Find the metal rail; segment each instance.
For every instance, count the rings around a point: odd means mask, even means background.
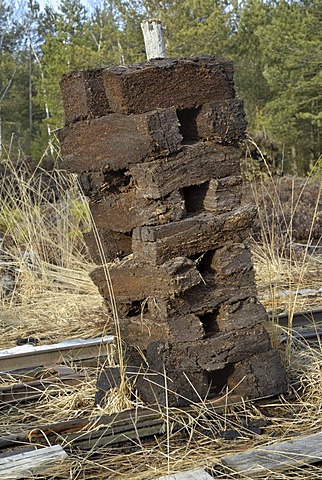
[[[52,365],[70,361],[76,362],[91,359],[97,359],[101,357],[108,357],[110,353],[109,346],[113,343],[114,337],[111,335],[95,339],[83,340],[79,339],[75,340],[70,340],[56,344],[50,345],[38,346],[26,345],[5,350],[0,350],[0,373],[12,370],[18,370],[24,368]]]
[[[276,314],[270,314],[269,316],[271,320],[276,322],[279,325],[287,328],[290,324],[294,327],[315,326],[322,323],[322,309],[317,309],[313,310],[298,312],[294,312],[293,316],[288,313],[283,313],[275,315]]]
[[[282,343],[288,340],[289,338],[312,342],[320,342],[320,338],[322,338],[322,309],[309,310],[311,311],[295,312],[292,314],[286,313],[276,314],[278,315],[270,314],[269,316],[270,320],[280,327],[282,327],[281,338]]]

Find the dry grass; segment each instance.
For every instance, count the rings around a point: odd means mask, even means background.
[[[300,290],[304,289],[317,290],[322,286],[322,279],[320,273],[321,255],[318,255],[321,246],[322,192],[322,183],[315,178],[314,168],[308,177],[304,179],[298,179],[290,177],[282,178],[276,178],[272,176],[263,154],[257,149],[266,168],[266,180],[251,183],[246,191],[246,198],[250,196],[258,207],[259,223],[252,247],[259,297],[267,309],[273,312],[287,312],[289,316],[288,332],[292,329],[293,314],[297,311],[301,311],[320,307],[321,292],[309,296],[301,294]],[[287,357],[290,362],[290,340],[287,345]],[[257,147],[252,140],[252,145]]]
[[[0,192],[0,232],[4,235],[0,257],[0,275],[11,275],[13,285],[9,295],[0,287],[0,298],[2,310],[0,329],[0,348],[14,346],[17,338],[35,337],[41,344],[57,342],[65,338],[86,337],[95,337],[104,333],[109,321],[103,307],[101,298],[88,275],[93,265],[87,253],[82,234],[91,228],[87,204],[83,196],[79,193],[74,176],[54,168],[50,173],[44,171],[39,167],[30,171],[24,162],[17,167],[9,159],[2,161],[2,175],[4,179]]]
[[[228,406],[220,415],[213,409],[210,403],[200,403],[194,407],[193,411],[188,412],[171,409],[164,414],[169,418],[170,428],[168,434],[154,438],[149,441],[131,440],[125,448],[93,447],[91,451],[80,454],[74,450],[69,462],[59,468],[59,476],[57,469],[51,472],[48,478],[77,479],[119,479],[129,477],[134,480],[153,479],[169,473],[178,472],[196,467],[213,467],[216,473],[214,478],[249,478],[245,475],[237,475],[222,468],[221,459],[224,455],[243,451],[248,448],[263,446],[305,434],[315,433],[321,430],[322,420],[319,396],[319,390],[321,378],[320,365],[316,360],[312,366],[312,360],[316,359],[316,353],[312,351],[303,356],[294,351],[294,360],[298,360],[296,366],[292,371],[297,384],[300,377],[302,389],[301,394],[296,394],[292,401],[282,397],[278,400],[262,402],[245,402],[232,406]],[[306,467],[287,473],[273,473],[263,478],[272,479],[290,479],[295,477],[299,479],[320,478],[322,470],[315,466]],[[238,436],[233,440],[224,439],[222,434],[227,434],[232,431]],[[251,426],[263,425],[261,434],[253,433]],[[179,431],[172,431],[174,420],[182,426]]]
[[[165,435],[144,442],[139,439],[130,441],[125,450],[121,448],[94,447],[90,452],[80,452],[73,448],[69,460],[48,472],[47,479],[77,480],[130,478],[134,480],[155,479],[163,475],[198,467],[215,466],[216,478],[231,479],[248,478],[222,469],[220,462],[222,456],[256,446],[270,444],[296,436],[320,431],[322,427],[321,393],[322,389],[322,350],[319,345],[306,347],[298,341],[288,345],[288,367],[290,379],[290,394],[273,401],[243,402],[234,406],[227,406],[221,414],[217,413],[209,402],[201,402],[189,412],[169,409],[164,413],[168,423]],[[13,222],[14,215],[7,214],[7,243],[13,268],[18,272],[16,286],[12,296],[2,300],[1,347],[13,346],[16,337],[37,336],[42,343],[54,342],[64,338],[97,336],[108,329],[109,320],[103,312],[101,300],[87,274],[92,267],[80,236],[68,233],[87,229],[86,205],[76,189],[73,177],[68,177],[68,189],[64,187],[57,203],[48,202],[42,192],[36,203],[28,204],[29,198],[28,189],[36,191],[29,178],[14,177],[14,184],[18,179],[23,187],[19,194],[24,201],[14,204],[14,211],[19,207],[18,221]],[[262,211],[260,222],[262,234],[252,245],[259,292],[268,308],[292,311],[320,306],[319,297],[304,299],[295,292],[300,288],[317,288],[321,286],[320,258],[310,254],[308,247],[300,253],[292,249],[292,226],[278,230],[274,221]],[[49,387],[36,404],[13,406],[1,417],[0,430],[2,435],[21,432],[38,425],[119,411],[140,405],[139,400],[132,402],[128,399],[127,390],[113,391],[104,410],[94,408],[95,380],[92,372],[88,371],[89,375],[79,387]],[[322,477],[322,468],[311,466],[286,473],[274,473],[267,475],[267,479],[317,479]],[[81,211],[86,215],[78,217],[78,223],[70,215],[71,198],[82,204]],[[275,218],[281,218],[280,209],[284,207],[279,198],[273,199],[278,190],[272,185],[269,190],[276,209]],[[28,250],[36,254],[36,264],[26,264],[20,253]],[[3,207],[15,198],[11,192],[7,198],[2,190]],[[279,294],[283,290],[294,290],[295,294],[286,297]],[[232,441],[225,438],[230,431],[238,436]],[[313,208],[313,226],[318,216],[318,208]],[[174,420],[182,426],[178,431],[172,430]],[[254,189],[255,199],[260,200],[259,189]],[[260,435],[252,427],[257,425],[262,426]],[[319,205],[319,199],[314,199],[314,205]],[[0,224],[5,221],[2,213]]]
[[[88,369],[83,382],[76,386],[56,385],[50,386],[44,391],[36,402],[31,402],[24,404],[13,404],[10,408],[6,410],[6,415],[0,416],[0,426],[1,436],[22,433],[39,425],[43,425],[67,421],[77,418],[90,416],[93,410],[96,378],[94,370],[91,375]]]
[[[59,476],[57,470],[53,470],[47,478],[75,479],[119,479],[129,477],[134,480],[153,479],[169,473],[179,472],[196,467],[212,467],[215,472],[215,478],[249,478],[245,475],[238,475],[222,468],[221,459],[224,455],[241,452],[249,448],[270,445],[276,442],[288,440],[297,436],[319,432],[322,427],[322,413],[320,397],[322,382],[321,364],[322,354],[320,349],[304,348],[299,342],[293,345],[289,370],[290,378],[290,396],[258,402],[242,402],[225,408],[219,414],[212,406],[211,402],[199,402],[189,412],[173,408],[167,410],[164,414],[169,427],[163,436],[147,440],[131,440],[124,448],[93,447],[91,451],[82,453],[73,450],[69,462],[59,468]],[[289,472],[279,473],[272,473],[262,478],[271,479],[298,479],[321,478],[322,470],[317,466],[306,466]],[[224,439],[231,432],[237,437],[232,440]],[[172,429],[174,422],[180,425],[179,432]],[[261,432],[256,434],[255,426],[261,427]]]

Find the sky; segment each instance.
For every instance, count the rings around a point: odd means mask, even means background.
[[[18,17],[22,14],[21,13],[25,11],[28,1],[29,0],[11,0],[12,4],[12,6],[16,6],[14,11],[16,16]],[[37,0],[40,6],[40,8],[42,11],[47,4],[55,9],[58,9],[58,6],[60,2],[60,0]],[[86,7],[88,11],[92,10],[95,4],[96,4],[100,1],[98,0],[81,0],[81,3]],[[8,0],[9,5],[10,1]]]
[[[37,0],[39,4],[41,9],[42,9],[47,5],[54,7],[56,10],[60,1],[61,0]],[[94,3],[94,1],[92,0],[82,0],[83,5],[87,7],[87,9],[91,9]]]
[[[40,4],[40,8],[42,9],[47,5],[49,5],[56,8],[58,3],[58,0],[38,0],[39,4]]]

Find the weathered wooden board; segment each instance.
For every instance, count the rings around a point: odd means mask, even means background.
[[[256,207],[247,205],[238,208],[230,212],[216,216],[210,213],[201,213],[176,222],[171,223],[160,226],[140,227],[133,230],[132,241],[133,255],[135,261],[143,263],[149,263],[153,265],[161,264],[174,257],[185,255],[190,256],[198,254],[224,246],[228,242],[234,241],[240,243],[249,237],[251,228],[255,222],[256,216]]]
[[[159,477],[159,479],[157,480],[211,480],[214,478],[208,474],[204,469],[198,468],[196,468],[191,470],[165,476]]]
[[[127,168],[131,164],[140,162],[159,155],[167,155],[177,151],[181,148],[182,137],[180,133],[175,109],[170,108],[165,111],[154,111],[140,115],[125,116],[117,114],[112,114],[95,119],[75,123],[58,131],[64,163],[64,168],[77,173],[92,171],[97,171],[101,169],[110,170],[119,170]]]
[[[35,425],[23,433],[0,438],[0,449],[6,449],[29,445],[33,443],[39,445],[43,444],[47,445],[48,440],[52,444],[65,444],[67,448],[77,448],[80,444],[86,450],[90,449],[96,444],[97,440],[101,437],[100,445],[108,444],[110,445],[125,442],[130,438],[139,438],[135,433],[140,429],[140,438],[147,436],[156,434],[156,431],[160,433],[164,433],[165,421],[165,414],[161,412],[159,404],[154,412],[153,408],[147,409],[135,409],[116,414],[104,415],[98,417],[74,419],[69,421],[45,425]],[[229,395],[228,397],[222,396],[206,403],[211,410],[221,412],[227,408],[227,404],[231,404],[240,402],[240,396]],[[171,418],[175,428],[175,418]],[[181,424],[177,425],[181,428]]]
[[[271,472],[276,472],[291,469],[297,469],[298,467],[322,461],[322,433],[305,436],[288,441],[277,443],[270,445],[261,447],[240,453],[226,456],[222,458],[222,463],[232,469],[245,475],[249,478],[257,478],[261,476],[266,476]]]
[[[131,232],[133,228],[146,225],[152,225],[168,223],[168,222],[180,220],[185,215],[185,205],[183,195],[178,191],[173,192],[165,198],[157,200],[153,200],[141,197],[137,195],[137,190],[134,188],[125,193],[111,194],[106,196],[95,203],[91,202],[89,205],[93,220],[97,229],[108,229],[122,233]]]
[[[123,264],[109,267],[109,275],[112,282],[114,294],[117,302],[129,302],[143,300],[151,296],[167,296],[180,293],[200,283],[202,279],[193,261],[183,257],[179,257],[173,259],[158,267],[148,265],[148,266],[137,264],[130,260]],[[98,287],[103,297],[110,298],[105,272],[103,267],[97,267],[90,275],[93,281]]]
[[[111,108],[116,112],[126,114],[146,112],[158,108],[167,108],[173,106],[178,109],[194,108],[207,102],[233,98],[235,94],[233,83],[233,63],[227,59],[220,60],[210,56],[185,59],[165,59],[129,66],[108,68],[104,70],[103,75],[106,93]]]
[[[64,375],[57,377],[48,377],[44,379],[27,382],[15,383],[10,386],[4,387],[0,387],[0,407],[8,407],[14,403],[38,400],[45,390],[52,386],[75,385],[82,383],[85,377],[83,374],[74,372],[74,374]]]
[[[160,421],[152,422],[154,421],[148,421],[145,426],[140,424],[140,422],[127,428],[124,432],[116,432],[112,430],[103,429],[91,434],[76,434],[71,436],[67,436],[65,440],[66,442],[66,446],[71,444],[77,448],[83,450],[91,450],[103,446],[111,446],[133,440],[136,442],[143,438],[162,434],[165,430],[165,422],[160,423]]]
[[[3,387],[5,387],[5,384],[16,383],[26,383],[36,381],[40,379],[44,380],[49,377],[72,376],[76,374],[76,370],[70,366],[61,364],[59,365],[42,366],[30,367],[23,367],[14,371],[0,372],[1,381],[3,382]]]
[[[104,87],[102,76],[103,68],[98,68],[89,70],[73,71],[68,73],[63,76],[60,85],[65,115],[65,123],[69,124],[79,120],[83,120],[89,118],[93,118],[107,115],[111,110],[109,106]]]
[[[240,153],[238,148],[227,146],[215,145],[211,143],[202,142],[191,145],[182,147],[182,151],[175,156],[133,165],[130,166],[130,172],[133,177],[134,183],[138,190],[138,194],[150,198],[160,198],[176,190],[194,185],[199,185],[212,179],[239,174],[240,170]]]
[[[0,458],[0,479],[6,480],[13,479],[21,479],[34,478],[34,475],[42,474],[55,464],[58,464],[68,458],[68,455],[60,445],[48,447]]]
[[[41,444],[47,444],[48,440],[52,444],[60,444],[64,445],[69,449],[74,447],[88,450],[94,446],[105,445],[110,445],[127,441],[131,438],[138,438],[164,432],[165,421],[161,412],[144,409],[136,409],[117,414],[105,415],[98,417],[76,419],[55,424],[36,426],[21,434],[4,437],[0,438],[0,448],[11,448],[32,443]]]
[[[111,335],[94,339],[87,340],[79,339],[66,341],[56,344],[40,346],[25,345],[20,347],[16,347],[0,351],[0,371],[16,370],[35,366],[46,365],[53,365],[57,363],[72,359],[75,361],[80,361],[84,359],[106,357],[109,352],[109,346],[115,338]]]

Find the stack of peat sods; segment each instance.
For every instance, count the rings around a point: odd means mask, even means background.
[[[182,405],[218,394],[226,387],[246,397],[254,397],[278,394],[286,389],[285,372],[278,352],[273,349],[265,325],[267,318],[265,310],[257,301],[252,260],[246,243],[256,218],[256,210],[253,205],[241,206],[241,187],[239,142],[244,138],[246,124],[242,102],[235,97],[232,62],[226,59],[205,56],[196,58],[155,60],[137,65],[71,72],[63,77],[61,85],[67,125],[58,132],[66,169],[77,173],[81,187],[87,197],[104,254],[104,261],[100,258],[94,237],[90,234],[87,239],[90,252],[97,263],[110,262],[109,270],[117,305],[121,332],[126,348],[126,362],[137,372],[135,388],[143,401]],[[98,266],[90,275],[109,305],[109,291],[103,266]]]

